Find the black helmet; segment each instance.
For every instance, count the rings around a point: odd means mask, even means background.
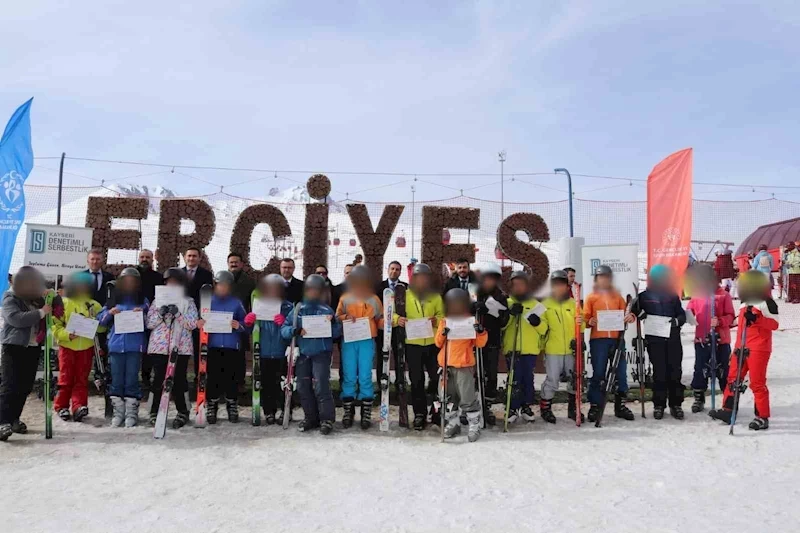
[[[138,269],[134,267],[127,267],[122,270],[119,276],[120,279],[128,276],[133,277],[137,279],[141,279],[141,275]]]
[[[551,273],[550,277],[550,281],[559,281],[568,282],[568,273],[564,270],[556,270]]]
[[[236,282],[232,273],[228,271],[218,271],[214,277],[214,282],[218,284],[225,284],[232,285]]]
[[[594,272],[594,276],[607,276],[612,277],[613,275],[613,271],[608,265],[602,264],[597,267],[596,268]]]
[[[176,280],[185,285],[187,278],[185,271],[180,268],[174,267],[166,270],[163,275],[163,278],[165,282],[170,279]]]
[[[432,270],[427,264],[423,263],[416,263],[413,268],[412,275],[432,275]]]
[[[516,280],[518,279],[522,279],[523,280],[527,283],[529,282],[529,277],[525,271],[520,270],[520,271],[513,271],[509,278],[509,283],[511,283]]]
[[[304,286],[305,289],[313,289],[323,291],[326,287],[326,282],[324,277],[320,275],[316,274],[311,274],[306,278]]]
[[[460,288],[453,288],[448,291],[445,295],[445,302],[448,304],[456,303],[460,303],[468,307],[470,306],[471,302],[471,298],[468,292]]]

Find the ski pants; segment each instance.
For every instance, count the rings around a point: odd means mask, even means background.
[[[587,395],[589,403],[595,405],[600,404],[605,394],[605,390],[601,390],[601,385],[604,380],[609,363],[612,359],[619,343],[619,339],[600,338],[598,339],[591,339],[589,344],[592,369],[592,375],[589,381],[588,391]],[[626,395],[629,389],[627,379],[627,363],[625,355],[625,348],[623,340],[622,353],[616,372],[617,388],[617,392],[622,395]]]
[[[680,406],[683,401],[685,388],[681,382],[683,353],[680,338],[665,339],[646,337],[647,352],[653,369],[653,405],[661,408]]]
[[[756,416],[766,418],[770,417],[769,391],[766,384],[766,377],[768,364],[771,353],[767,351],[750,351],[742,367],[742,380],[750,373],[750,385],[754,398]],[[739,359],[735,352],[729,365],[728,382],[729,386],[724,390],[724,408],[732,409],[734,405],[734,389]]]
[[[525,354],[515,356],[513,372],[513,376],[511,400],[510,410],[518,409],[524,405],[530,406],[535,403],[534,376],[534,372],[536,360],[536,355]],[[511,364],[511,354],[506,355],[507,366],[510,368]]]
[[[282,410],[283,404],[284,392],[282,386],[282,378],[286,375],[287,367],[287,360],[283,357],[276,358],[268,357],[262,357],[260,361],[261,379],[262,390],[261,393],[261,402],[265,415],[275,415],[279,406]]]
[[[500,350],[500,346],[486,346],[481,350],[483,357],[483,366],[485,385],[485,394],[487,401],[486,409],[495,401],[497,394],[497,387],[498,365]]]
[[[562,377],[568,377],[568,381],[567,390],[568,394],[574,394],[572,381],[572,377],[575,369],[575,357],[571,354],[562,355],[558,354],[547,354],[544,361],[546,372],[546,377],[541,390],[541,398],[544,400],[552,400],[559,388]]]
[[[463,413],[476,412],[480,411],[480,405],[475,388],[475,367],[470,367],[460,368],[448,367],[447,372],[447,384],[445,393],[447,400],[455,406]],[[440,380],[439,394],[441,399],[441,390],[445,380]]]
[[[731,348],[730,344],[717,344],[716,349],[716,359],[717,365],[716,372],[712,371],[711,366],[711,348],[710,344],[695,343],[695,361],[693,377],[691,384],[691,389],[704,391],[708,389],[709,378],[714,379],[715,374],[719,384],[719,389],[724,391],[726,385]]]
[[[375,356],[375,339],[366,339],[359,341],[342,343],[341,360],[342,375],[341,380],[341,398],[372,401],[374,394],[374,389],[372,377],[373,360]]]
[[[32,346],[28,347],[6,344],[2,346],[2,355],[0,355],[0,372],[2,376],[2,382],[0,382],[0,425],[10,424],[19,419],[25,404],[27,397],[31,391],[35,380],[40,355],[42,351],[40,346]]]
[[[54,402],[54,409],[58,411],[65,408],[69,408],[71,400],[73,413],[88,403],[88,381],[94,358],[94,347],[85,350],[75,351],[61,346],[58,353],[59,366],[58,392]]]
[[[144,355],[141,359],[141,373],[142,383],[144,384],[149,388],[152,386],[151,381],[153,374],[153,358]],[[156,388],[160,385],[155,385]]]
[[[174,380],[172,392],[172,399],[178,412],[188,416],[189,412],[185,395],[188,387],[187,380],[187,373],[188,363],[191,356],[187,355],[179,355],[177,359],[174,371]],[[168,361],[168,356],[160,354],[154,354],[144,357],[151,360],[150,365],[153,371],[154,376],[153,380],[152,399],[150,410],[150,414],[157,414],[165,380]]]
[[[213,348],[209,347],[207,365],[207,397],[212,400],[219,399],[223,394],[228,401],[238,401],[239,387],[244,377],[241,373],[241,352],[234,348]]]
[[[428,401],[426,395],[426,390],[425,373],[427,372],[430,381],[435,387],[438,380],[438,364],[436,359],[438,354],[438,350],[435,345],[423,346],[410,344],[406,344],[406,357],[411,385],[411,390],[413,410],[415,415],[426,415],[428,408]]]
[[[299,392],[305,419],[313,426],[322,421],[335,421],[335,408],[330,386],[330,370],[332,359],[332,353],[324,353],[311,356],[301,354],[297,359],[296,366],[297,388]]]
[[[141,364],[142,354],[139,352],[111,352],[109,356],[112,378],[109,388],[109,396],[116,396],[116,397],[141,399],[142,393],[138,375]]]

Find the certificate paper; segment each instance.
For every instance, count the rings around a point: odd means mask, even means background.
[[[143,311],[123,311],[114,316],[114,331],[116,334],[135,333],[140,333],[144,332],[144,326]]]
[[[257,299],[253,301],[252,309],[258,320],[267,321],[272,321],[276,315],[280,314],[282,300],[274,299]]]
[[[663,338],[669,338],[671,333],[671,318],[657,315],[647,315],[647,317],[644,321],[644,331],[646,335],[648,335]]]
[[[597,314],[597,331],[624,331],[624,310],[600,310]]]
[[[307,316],[302,316],[302,329],[305,330],[304,338],[332,338],[332,329],[331,320],[327,319],[329,315],[309,315]]]
[[[155,286],[155,302],[157,302],[159,307],[162,306],[176,305],[180,310],[185,304],[184,291],[183,287],[172,285],[174,286]]]
[[[229,312],[213,311],[209,311],[203,318],[205,321],[204,329],[206,333],[232,333],[231,321],[233,320],[233,313]]]
[[[507,310],[507,307],[498,302],[497,300],[490,296],[490,297],[486,299],[485,304],[488,310],[488,314],[496,318],[499,318],[500,312]]]
[[[450,329],[447,338],[449,340],[457,340],[476,339],[476,332],[474,328],[474,317],[456,318],[451,318],[449,317],[445,319],[445,327]]]
[[[418,319],[407,320],[405,328],[407,341],[408,340],[427,339],[433,337],[433,332],[430,318],[422,318]]]
[[[370,318],[362,317],[364,318],[359,318],[354,322],[347,320],[343,321],[343,326],[344,342],[347,343],[371,339],[372,337],[370,322]]]
[[[546,311],[547,308],[540,302],[529,312],[525,316],[526,321],[530,316],[534,314],[539,317],[541,318]]]
[[[85,317],[77,313],[72,313],[66,326],[66,331],[79,337],[91,339],[95,337],[99,324],[97,320]]]

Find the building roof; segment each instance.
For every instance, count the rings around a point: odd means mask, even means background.
[[[800,239],[800,217],[786,220],[765,225],[759,227],[746,238],[742,242],[736,251],[736,255],[744,255],[750,252],[756,252],[759,245],[766,244],[769,250],[778,248],[790,241],[794,242]]]

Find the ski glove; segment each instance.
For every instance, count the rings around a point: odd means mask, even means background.
[[[758,318],[758,315],[753,312],[753,310],[752,306],[748,306],[745,311],[744,316],[746,321],[746,325],[749,326],[756,322]]]
[[[442,331],[442,336],[446,338],[449,334],[450,330],[450,328],[445,327]]]
[[[536,327],[540,325],[541,321],[540,317],[534,313],[532,313],[528,316],[527,320],[530,325],[534,327]]]
[[[252,312],[250,312],[245,316],[244,321],[245,326],[250,327],[252,327],[255,323],[257,319],[256,314]]]
[[[523,308],[522,304],[518,303],[513,304],[511,307],[509,311],[509,312],[511,316],[519,316],[523,313]]]
[[[472,314],[476,314],[483,315],[487,313],[488,309],[484,302],[474,302],[472,305]]]
[[[639,320],[644,320],[647,318],[647,314],[644,310],[640,310],[637,316]]]
[[[168,306],[168,313],[174,316],[176,316],[179,314],[179,310],[177,306],[173,304]]]
[[[158,311],[160,317],[164,318],[169,312],[169,307],[167,306],[161,306]]]
[[[274,316],[273,321],[279,327],[284,325],[286,319],[285,318],[282,314],[278,314]]]
[[[485,329],[483,325],[479,323],[475,323],[474,326],[474,330],[479,334],[484,332],[486,330]]]

